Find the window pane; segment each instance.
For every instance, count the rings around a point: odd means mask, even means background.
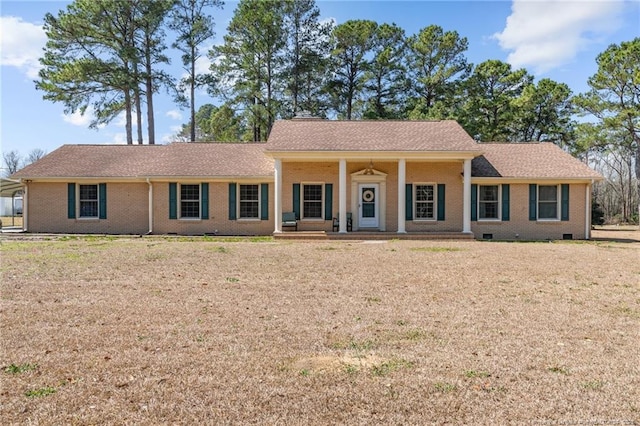
[[[187,185],[181,185],[180,188],[181,203],[180,204],[181,209],[180,212],[182,218],[200,218],[200,203],[199,199],[200,193],[200,189],[199,185],[195,184],[189,184]]]
[[[415,185],[415,219],[434,219],[435,207],[435,185]]]
[[[480,201],[498,201],[498,187],[497,185],[495,186],[480,186]]]
[[[539,186],[539,200],[542,201],[557,201],[557,186]]]
[[[479,216],[482,219],[498,219],[498,202],[481,202],[479,206],[480,209]]]
[[[321,203],[317,202],[305,202],[304,204],[303,217],[308,218],[322,218],[322,207]]]
[[[258,218],[258,203],[251,201],[247,202],[241,201],[240,204],[240,218]]]
[[[80,200],[97,200],[98,198],[98,186],[96,185],[80,185],[80,189],[79,187],[80,193]]]
[[[434,199],[434,186],[432,185],[416,185],[416,201],[433,201]]]
[[[304,185],[304,200],[307,201],[315,200],[316,201],[321,201],[322,199],[322,185]]]
[[[240,185],[240,200],[243,201],[258,201],[258,185]]]
[[[80,209],[79,216],[82,217],[98,217],[98,185],[79,185],[79,205]]]
[[[416,203],[416,219],[434,219],[434,202],[422,202],[420,203]]]
[[[98,217],[98,202],[96,201],[80,201],[80,217]]]
[[[198,201],[199,199],[199,185],[195,184],[197,185],[181,185],[181,200],[189,200]]]
[[[240,218],[258,218],[259,212],[259,187],[256,183],[251,185],[240,185]]]
[[[539,207],[538,218],[543,219],[557,219],[557,202],[540,202]]]
[[[558,187],[554,185],[548,185],[546,186],[542,185],[538,187],[538,219],[558,219]]]
[[[186,218],[199,218],[199,202],[185,201],[181,201],[181,217]]]
[[[322,219],[322,192],[323,186],[319,184],[314,185],[303,185],[303,218],[315,218]]]

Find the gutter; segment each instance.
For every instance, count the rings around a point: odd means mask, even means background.
[[[147,178],[146,181],[148,185],[148,194],[149,198],[148,205],[148,230],[147,235],[149,235],[153,233],[153,186],[149,178]]]

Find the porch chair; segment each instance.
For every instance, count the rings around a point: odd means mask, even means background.
[[[352,231],[352,215],[351,211],[346,213],[347,217],[347,223],[346,221],[347,227],[347,231],[350,232]],[[339,231],[339,218],[334,216],[333,221],[333,231],[335,232]]]
[[[295,231],[297,231],[297,226],[298,226],[295,212],[283,212],[282,217],[282,227],[295,227]]]

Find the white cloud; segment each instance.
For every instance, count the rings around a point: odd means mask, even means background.
[[[116,144],[123,145],[127,144],[126,135],[126,133],[115,133],[113,137],[113,139],[111,143]]]
[[[94,117],[93,110],[90,106],[82,115],[79,110],[72,114],[63,114],[62,117],[64,121],[73,125],[83,127],[88,127],[90,123]]]
[[[195,70],[196,74],[206,74],[210,72],[211,61],[208,57],[206,53],[205,53],[196,60],[195,66]],[[207,52],[214,46],[210,46],[202,51]]]
[[[540,74],[571,62],[579,52],[588,48],[592,44],[599,41],[599,38],[618,29],[620,25],[620,15],[624,8],[624,1],[585,0],[578,2],[559,0],[534,1],[530,0],[513,0],[511,15],[507,18],[504,30],[493,35],[503,49],[511,51],[506,61],[516,68],[525,67],[533,67],[536,73]]]
[[[23,21],[21,17],[7,16],[2,16],[0,19],[0,64],[3,66],[10,66],[17,67],[26,74],[29,78],[34,79],[38,77],[38,72],[41,67],[38,60],[42,53],[42,49],[46,43],[46,36],[42,26]]]
[[[181,112],[177,110],[171,110],[166,112],[166,116],[167,116],[174,120],[182,120],[183,117]]]
[[[160,139],[161,143],[166,144],[171,143],[176,141],[176,135],[182,130],[182,126],[170,126],[170,129],[172,133],[163,133]]]
[[[112,124],[115,126],[120,127],[126,127],[126,113],[123,111],[118,114],[114,119]],[[133,111],[132,114],[132,120],[135,120],[135,115]]]

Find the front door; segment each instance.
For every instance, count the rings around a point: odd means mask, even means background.
[[[359,215],[358,228],[379,228],[379,207],[378,203],[379,197],[379,184],[375,183],[368,184],[359,184]]]

